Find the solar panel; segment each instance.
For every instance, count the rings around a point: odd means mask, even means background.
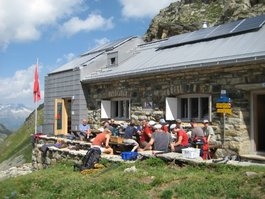
[[[215,27],[210,27],[212,28],[207,28],[201,29],[197,31],[193,32],[189,36],[184,38],[181,42],[183,43],[190,42],[198,41],[205,38],[212,32],[217,28]]]
[[[189,36],[191,33],[185,33],[183,34],[170,37],[167,41],[163,42],[159,47],[160,48],[162,48],[176,45],[181,43],[181,42],[184,38]]]
[[[169,39],[159,46],[159,48],[164,48],[191,43],[213,39],[214,38],[227,36],[235,34],[242,33],[256,29],[258,29],[264,25],[265,21],[265,15],[261,15],[256,17],[251,18],[243,19],[233,22],[213,27],[204,29],[200,29],[200,30],[171,37]]]
[[[218,26],[212,33],[207,36],[207,38],[211,38],[227,35],[231,33],[235,27],[239,25],[242,21],[243,20],[238,20],[240,21],[237,21],[221,25]]]
[[[263,24],[264,26],[265,20],[265,15],[261,15],[261,16],[254,17],[252,18],[244,19],[243,23],[242,23],[237,27],[233,30],[233,33],[236,33],[243,32],[251,30],[260,28],[260,26],[261,28]]]

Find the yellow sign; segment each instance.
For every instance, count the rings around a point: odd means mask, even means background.
[[[230,108],[223,109],[225,108],[221,109],[223,108],[219,109],[217,109],[217,113],[223,113],[232,114],[232,109]]]
[[[231,107],[231,103],[216,103],[216,108],[219,109],[230,109]]]

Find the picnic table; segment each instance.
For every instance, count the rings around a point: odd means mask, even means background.
[[[119,136],[111,136],[111,138],[109,144],[113,149],[115,155],[116,154],[121,154],[121,152],[127,151],[131,151],[133,147],[133,145],[129,145],[124,143],[123,141],[123,137]]]

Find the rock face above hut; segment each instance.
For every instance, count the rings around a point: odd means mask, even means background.
[[[145,41],[151,41],[161,39],[180,34],[197,30],[203,27],[203,24],[207,24],[207,26],[213,26],[217,25],[222,24],[244,18],[247,18],[263,14],[265,13],[265,0],[199,0],[182,0],[171,4],[166,8],[161,10],[159,14],[154,17],[149,27],[144,36]]]

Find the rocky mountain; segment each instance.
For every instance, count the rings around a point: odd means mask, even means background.
[[[26,107],[22,104],[8,104],[6,105],[0,104],[0,124],[4,125],[5,127],[11,131],[15,131],[16,130],[23,124],[25,120],[29,115],[32,111],[32,110]],[[6,133],[2,133],[0,130],[0,133],[4,134]]]
[[[151,41],[159,39],[163,39],[168,37],[193,31],[203,28],[203,23],[209,27],[229,22],[235,21],[241,19],[260,15],[265,13],[265,0],[181,0],[173,3],[164,9],[162,9],[158,15],[154,17],[149,27],[144,36],[145,41]]]
[[[6,128],[3,124],[0,124],[0,143],[9,135],[12,133],[11,131]]]

